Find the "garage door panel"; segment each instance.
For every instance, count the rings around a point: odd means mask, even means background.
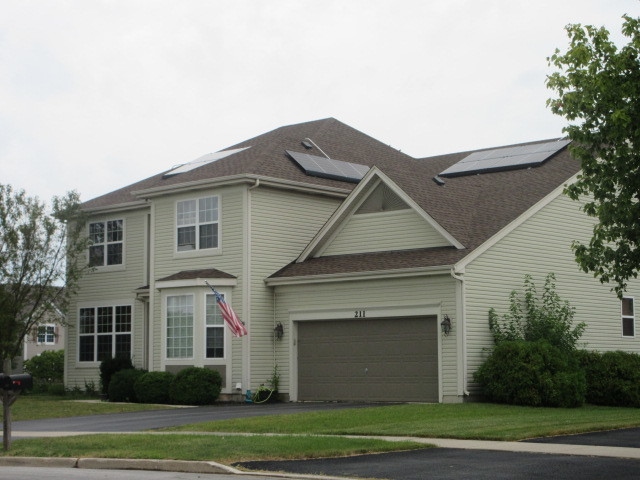
[[[438,401],[437,324],[436,317],[380,319],[299,322],[298,327],[298,399],[303,400],[388,401]]]

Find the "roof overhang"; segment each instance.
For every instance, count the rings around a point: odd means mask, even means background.
[[[272,287],[287,285],[295,285],[325,283],[346,282],[351,282],[363,280],[373,280],[380,279],[384,280],[425,276],[444,275],[450,275],[452,265],[442,265],[436,266],[413,268],[382,270],[343,273],[285,277],[270,277],[265,279],[266,285]]]

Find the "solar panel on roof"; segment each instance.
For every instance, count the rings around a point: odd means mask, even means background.
[[[356,183],[360,181],[368,171],[369,167],[365,165],[348,162],[291,151],[287,150],[286,153],[304,170],[307,175]]]
[[[540,165],[569,144],[571,140],[560,140],[550,142],[502,148],[476,152],[469,155],[439,174],[440,176],[451,177],[498,171],[526,168]]]
[[[215,161],[226,157],[251,147],[245,147],[243,148],[233,149],[207,154],[194,160],[176,167],[164,174],[163,177],[167,177],[190,171]]]

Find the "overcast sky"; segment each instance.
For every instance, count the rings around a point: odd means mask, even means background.
[[[412,156],[418,157],[558,137],[564,123],[547,109],[545,78],[552,71],[546,60],[557,48],[566,49],[568,42],[564,28],[569,22],[605,26],[618,39],[623,13],[640,16],[639,0],[191,0],[187,1],[131,0],[0,0],[0,183],[13,185],[45,200],[75,189],[87,200],[278,127],[332,116]]]

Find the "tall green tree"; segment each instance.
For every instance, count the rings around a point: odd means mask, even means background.
[[[556,95],[547,102],[552,112],[565,118],[569,123],[563,130],[572,142],[570,147],[574,156],[581,162],[582,170],[576,182],[565,188],[569,198],[585,200],[584,211],[598,220],[589,243],[574,242],[573,247],[578,264],[586,272],[592,272],[603,283],[613,283],[617,296],[623,296],[628,280],[637,277],[640,264],[640,19],[623,15],[622,31],[627,43],[620,46],[616,45],[605,28],[575,24],[566,26],[570,46],[563,52],[557,50],[547,61],[557,70],[547,77],[546,84]]]
[[[88,267],[85,255],[88,244],[78,194],[71,192],[62,197],[55,197],[49,207],[36,197],[30,197],[22,190],[16,191],[9,185],[0,185],[0,356],[4,374],[11,374],[11,360],[20,354],[25,336],[57,309],[66,309],[71,295],[77,291],[79,280]],[[10,405],[16,400],[15,392],[0,390],[3,407],[4,449],[8,450],[10,443]]]

